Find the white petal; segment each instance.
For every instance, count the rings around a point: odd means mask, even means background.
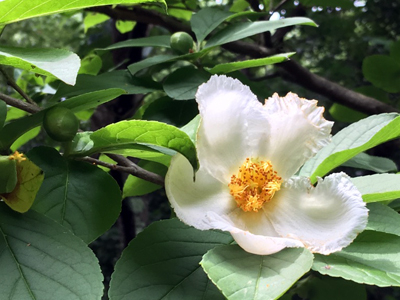
[[[222,215],[228,213],[236,208],[236,204],[229,192],[228,186],[222,184],[201,167],[197,173],[195,182],[193,182],[193,171],[192,167],[185,157],[177,153],[173,158],[165,179],[165,187],[167,196],[179,219],[185,223],[201,230],[205,230],[214,228],[209,223],[206,214],[211,211]]]
[[[294,175],[307,159],[313,156],[316,152],[327,144],[330,140],[330,133],[333,122],[326,121],[323,117],[324,107],[317,107],[317,101],[303,99],[292,93],[288,93],[285,97],[280,97],[276,94],[267,100],[264,107],[266,116],[268,120],[268,131],[258,138],[251,139],[259,144],[259,151],[258,155],[271,161],[274,168],[282,178],[287,179]]]
[[[292,238],[300,240],[310,251],[327,255],[333,252],[338,251],[347,246],[354,240],[358,233],[362,232],[366,226],[368,218],[368,210],[365,206],[360,193],[351,182],[346,174],[342,173],[337,173],[329,176],[323,180],[319,179],[317,187],[313,187],[307,178],[301,177],[294,177],[283,184],[282,188],[269,203],[264,206],[264,210],[278,233],[283,237]]]
[[[243,214],[238,213],[236,216],[230,214],[230,216],[221,216],[214,213],[209,213],[207,216],[213,228],[230,232],[235,240],[241,248],[250,253],[261,255],[267,255],[275,253],[287,247],[305,247],[302,243],[294,239],[279,237],[271,226],[269,221],[261,211],[257,213],[246,213],[239,209],[235,212],[241,211]],[[253,217],[257,220],[250,221]],[[256,229],[255,232],[251,230]],[[240,217],[247,216],[244,218]]]
[[[247,131],[247,121],[254,111],[261,117],[262,104],[257,99],[247,86],[243,85],[239,80],[223,76],[212,76],[208,82],[200,86],[196,95],[196,101],[198,102],[200,114],[202,119],[199,127],[197,141],[197,147],[200,165],[225,184],[228,182],[232,174],[237,172],[239,167],[249,155],[249,143]]]

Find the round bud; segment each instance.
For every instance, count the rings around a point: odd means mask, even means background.
[[[172,35],[170,39],[170,45],[173,50],[180,54],[188,54],[194,47],[194,43],[193,39],[188,33],[184,32],[177,32],[173,34]]]
[[[43,120],[43,126],[48,135],[53,139],[57,141],[62,142],[71,141],[75,136],[79,127],[79,122],[77,118],[71,110],[67,108],[61,107],[55,107],[49,109],[46,113]]]

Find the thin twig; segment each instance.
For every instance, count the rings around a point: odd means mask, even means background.
[[[89,157],[85,157],[84,160],[93,163],[101,165],[111,169],[121,171],[135,176],[142,179],[156,184],[164,187],[164,178],[161,176],[152,172],[146,170],[140,167],[129,159],[121,155],[107,153],[106,155],[118,163],[118,165],[108,163],[95,159]]]
[[[7,81],[8,86],[9,85],[13,88],[29,103],[33,105],[38,106],[36,102],[35,102],[19,87],[14,80],[7,72],[4,68],[0,66],[0,72],[3,74]]]
[[[41,109],[37,106],[12,97],[4,94],[2,93],[0,93],[0,99],[4,101],[5,103],[9,105],[20,109],[33,114],[39,112]]]

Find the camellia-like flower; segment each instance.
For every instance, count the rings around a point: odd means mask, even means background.
[[[180,154],[174,155],[166,177],[166,189],[167,195],[178,217],[185,223],[201,230],[216,229],[230,232],[237,243],[246,251],[254,254],[265,255],[277,252],[286,247],[305,247],[316,253],[329,254],[349,245],[366,226],[368,217],[368,211],[359,192],[345,173],[336,173],[319,180],[316,188],[311,184],[308,177],[293,176],[305,162],[330,141],[330,133],[333,123],[323,119],[323,107],[317,107],[317,101],[299,98],[296,94],[288,93],[284,98],[274,94],[263,106],[249,88],[237,80],[223,76],[213,76],[209,81],[199,87],[196,97],[199,107],[201,119],[197,134],[197,147],[200,166],[194,182],[192,168],[188,161]]]

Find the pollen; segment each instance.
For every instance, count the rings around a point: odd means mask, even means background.
[[[276,191],[280,190],[282,180],[274,170],[270,161],[259,161],[246,158],[245,162],[240,167],[237,175],[232,175],[229,185],[230,192],[239,207],[246,212],[252,211],[256,212],[260,210],[264,204],[272,199]]]
[[[27,159],[25,158],[23,153],[19,153],[18,151],[15,151],[14,154],[10,155],[9,158],[11,160],[16,160],[19,164],[22,160],[23,161]]]

